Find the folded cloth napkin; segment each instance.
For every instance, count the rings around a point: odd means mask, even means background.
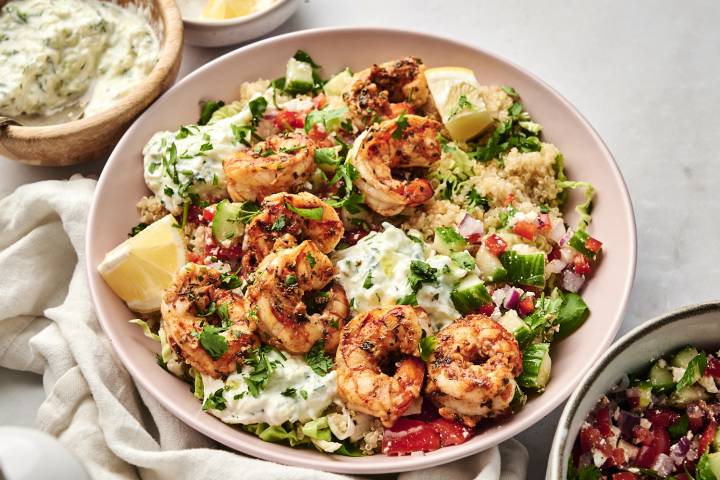
[[[349,477],[270,463],[228,451],[180,422],[134,382],[116,357],[97,320],[90,297],[86,275],[84,235],[87,216],[95,185],[93,180],[73,176],[69,181],[47,181],[23,186],[0,202],[0,363],[3,367],[42,374],[46,398],[38,411],[37,426],[58,438],[80,458],[94,479],[200,479],[205,478],[283,480],[306,479],[340,479]],[[444,479],[521,480],[525,478],[528,453],[520,443],[512,442],[451,464],[422,471],[399,474],[401,480]]]

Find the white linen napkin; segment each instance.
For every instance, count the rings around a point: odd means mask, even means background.
[[[0,202],[0,366],[42,374],[46,398],[39,410],[36,421],[39,428],[57,437],[79,457],[94,479],[201,479],[205,478],[283,480],[308,479],[341,479],[349,477],[275,464],[247,457],[227,450],[179,421],[133,381],[114,354],[111,345],[98,323],[91,301],[85,271],[84,231],[95,182],[78,176],[66,181],[47,181],[23,186]],[[529,454],[520,443],[512,441],[501,446],[451,464],[422,471],[399,474],[399,480],[447,479],[452,480],[524,480]]]

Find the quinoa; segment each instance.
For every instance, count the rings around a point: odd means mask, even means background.
[[[448,226],[454,226],[458,225],[466,213],[461,207],[450,201],[434,199],[428,202],[418,209],[401,227],[406,230],[414,229],[419,231],[426,238],[432,238],[435,227]]]
[[[497,121],[504,121],[508,119],[508,109],[513,105],[513,100],[501,87],[492,85],[494,86],[481,86],[479,89],[485,103],[486,108],[490,113],[493,119]]]
[[[164,217],[170,213],[162,204],[159,198],[153,195],[154,196],[144,196],[136,205],[139,215],[139,219],[141,223],[151,224]]]
[[[239,91],[239,95],[238,102],[243,105],[249,102],[252,97],[257,95],[261,95],[268,89],[270,85],[270,81],[265,79],[259,79],[252,82],[245,82],[241,84]]]

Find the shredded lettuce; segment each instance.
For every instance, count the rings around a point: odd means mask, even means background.
[[[579,216],[579,221],[576,230],[584,230],[590,224],[591,220],[592,201],[595,193],[594,187],[588,182],[568,180],[564,170],[564,156],[558,155],[555,160],[556,184],[559,191],[558,196],[558,203],[561,205],[566,201],[568,190],[578,188],[584,189],[585,201],[577,205],[575,209]]]
[[[223,119],[228,118],[237,114],[245,107],[245,103],[240,101],[234,101],[231,103],[223,106],[214,111],[208,122],[208,126],[218,121]]]
[[[129,323],[137,325],[142,328],[144,335],[149,338],[157,342],[161,342],[160,336],[152,331],[150,327],[147,322],[141,319],[133,319],[129,321]]]
[[[204,390],[202,376],[199,372],[195,371],[194,376],[193,393],[196,398],[200,399],[204,399]]]

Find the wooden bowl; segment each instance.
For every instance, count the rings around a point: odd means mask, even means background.
[[[181,61],[183,34],[183,25],[179,10],[173,0],[118,0],[119,5],[132,4],[150,7],[151,23],[160,40],[160,52],[158,61],[148,77],[128,95],[120,100],[111,108],[90,117],[56,125],[44,126],[19,126],[13,125],[0,127],[0,142],[12,155],[12,159],[26,164],[48,166],[66,166],[93,160],[107,155],[134,119],[168,88],[173,84],[177,76]]]

